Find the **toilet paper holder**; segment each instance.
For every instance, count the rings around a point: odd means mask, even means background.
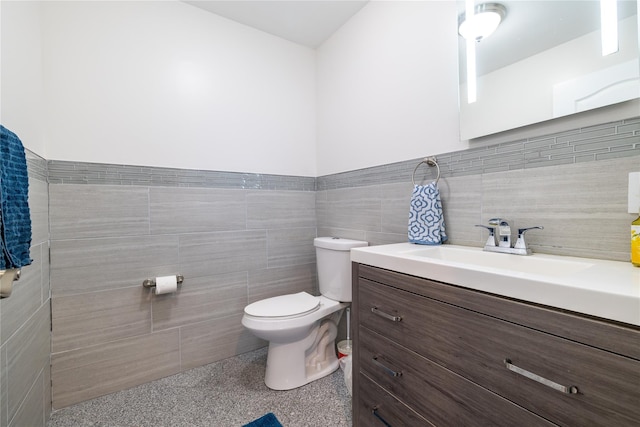
[[[16,269],[18,270],[12,270],[16,273],[15,274],[13,278],[13,282],[15,282],[19,280],[21,276],[21,269]],[[8,269],[9,270],[0,270],[0,277],[1,277],[8,272],[12,271]]]
[[[21,274],[21,269],[9,269],[5,270],[0,270],[0,299],[6,298],[10,297],[13,289],[13,282],[19,281]],[[7,277],[3,280],[3,276],[7,275]]]
[[[147,288],[151,288],[156,286],[156,282],[155,279],[145,279],[143,282],[143,287]],[[184,279],[183,275],[176,275],[177,283],[179,285],[183,284]]]

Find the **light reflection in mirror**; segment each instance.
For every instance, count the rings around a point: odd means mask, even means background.
[[[475,44],[477,79],[477,102],[470,104],[467,98],[467,42],[459,36],[460,106],[460,123],[461,139],[472,139],[536,123],[602,106],[640,98],[640,73],[638,41],[638,2],[634,0],[617,0],[619,40],[617,53],[602,57],[601,25],[599,0],[553,1],[506,0],[501,2],[507,10],[505,19],[492,36]],[[459,14],[465,11],[465,1],[459,1]]]

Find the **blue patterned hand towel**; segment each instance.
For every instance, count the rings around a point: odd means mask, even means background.
[[[443,212],[437,183],[433,182],[427,185],[415,185],[410,202],[410,210],[408,232],[409,242],[428,245],[438,245],[447,240]]]
[[[24,148],[19,138],[12,132],[0,124],[0,270],[19,268],[31,264],[30,254],[31,234],[31,222],[28,201],[28,173]]]

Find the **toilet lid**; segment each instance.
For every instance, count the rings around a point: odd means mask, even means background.
[[[253,303],[246,306],[244,310],[246,314],[257,317],[268,317],[273,318],[307,314],[318,309],[320,304],[320,299],[305,292],[285,295],[264,299]]]

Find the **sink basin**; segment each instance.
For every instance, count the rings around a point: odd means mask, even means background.
[[[437,246],[425,246],[406,242],[402,243],[355,248],[351,250],[351,260],[358,263],[493,294],[640,326],[640,268],[634,267],[628,262],[601,260],[535,253],[528,256],[488,252],[479,247],[472,247],[449,244]]]
[[[557,276],[577,273],[595,265],[589,262],[568,260],[546,257],[541,254],[525,256],[487,252],[473,248],[466,248],[447,246],[438,246],[436,247],[422,247],[404,252],[406,256],[424,257],[434,260],[439,260],[450,263],[462,264],[475,267],[508,270],[512,273],[553,275]]]

